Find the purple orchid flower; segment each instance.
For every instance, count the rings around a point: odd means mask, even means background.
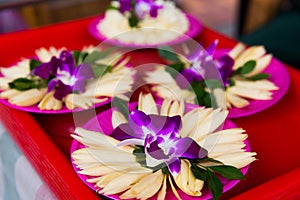
[[[42,78],[43,79],[49,80],[48,87],[48,92],[49,92],[55,89],[54,96],[56,99],[61,100],[67,95],[73,92],[85,92],[85,84],[87,80],[94,78],[94,74],[89,64],[81,63],[77,68],[72,54],[67,51],[63,51],[58,58],[53,56],[49,62],[43,63],[35,68],[33,71],[33,74]]]
[[[146,158],[146,166],[153,168],[161,166],[162,164],[167,166],[170,172],[174,175],[178,174],[180,171],[180,158],[185,158],[192,159],[203,158],[207,156],[207,151],[197,144],[193,139],[188,137],[182,138],[180,136],[179,131],[181,127],[181,120],[180,116],[174,116],[172,117],[156,115],[146,115],[143,111],[135,110],[130,113],[128,120],[128,123],[122,124],[115,129],[110,136],[122,141],[118,145],[139,145],[144,147]]]
[[[207,53],[204,52],[202,48],[197,48],[199,49],[195,53],[188,57],[189,62],[190,61],[191,65],[190,67],[181,71],[181,75],[190,83],[193,81],[199,81],[197,82],[203,81],[206,76],[206,72],[205,65],[209,62],[210,62],[212,58],[219,40],[216,40],[205,49]],[[218,58],[213,60],[217,63],[218,69],[221,75],[221,77],[225,86],[229,86],[229,79],[233,72],[232,66],[233,68],[234,62],[234,61],[229,55],[225,54]],[[187,83],[182,85],[179,86],[183,88],[184,88],[188,87]]]
[[[121,13],[130,12],[132,9],[132,0],[119,0],[120,5],[119,9]]]
[[[226,54],[217,59],[218,64],[218,68],[221,74],[222,79],[224,84],[226,87],[229,86],[229,79],[233,72],[233,68],[234,62],[233,58]]]
[[[158,10],[164,7],[161,5],[157,5],[154,0],[136,0],[135,12],[139,18],[140,19],[145,18],[143,17],[149,13],[149,14],[152,18],[156,18],[158,14]]]

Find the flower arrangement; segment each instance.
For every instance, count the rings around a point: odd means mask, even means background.
[[[104,19],[100,21],[97,27],[98,31],[108,38],[114,38],[121,42],[131,44],[156,44],[171,41],[187,31],[189,27],[189,22],[185,14],[175,6],[174,2],[161,0],[114,0],[108,10],[106,11]]]
[[[208,107],[219,107],[225,109],[229,109],[233,107],[238,108],[243,108],[249,105],[249,100],[268,100],[272,99],[272,91],[280,89],[275,84],[267,79],[271,76],[263,72],[269,65],[273,55],[267,54],[263,46],[255,46],[247,48],[244,44],[240,43],[228,52],[218,57],[214,56],[215,49],[218,41],[214,41],[206,50],[207,54],[203,49],[199,49],[195,54],[186,58],[175,54],[170,47],[164,47],[159,50],[160,55],[169,62],[168,67],[158,67],[158,69],[147,74],[146,81],[150,83],[154,83],[153,89],[161,98],[178,99],[182,99],[187,102],[194,103]],[[211,78],[208,71],[216,66],[220,79],[216,76]],[[185,84],[180,82],[180,78],[185,80]]]
[[[7,100],[11,104],[23,107],[37,105],[40,110],[62,110],[65,105],[67,109],[72,110],[76,108],[87,109],[97,103],[104,102],[107,98],[115,96],[121,96],[127,92],[131,91],[131,86],[133,82],[132,76],[135,74],[135,70],[130,70],[125,66],[128,62],[128,58],[123,59],[120,53],[112,53],[108,50],[101,50],[90,45],[89,47],[85,47],[80,51],[69,51],[64,48],[57,49],[53,47],[49,49],[41,48],[36,50],[36,57],[29,59],[24,59],[13,66],[8,68],[1,68],[0,87],[1,92],[0,97]],[[119,82],[121,78],[123,87],[117,87]]]
[[[156,195],[158,199],[165,199],[167,191],[171,190],[177,199],[181,199],[181,195],[196,196],[203,196],[202,188],[209,188],[214,199],[218,199],[224,190],[220,177],[228,179],[241,179],[245,178],[239,169],[243,168],[255,160],[256,153],[246,151],[244,141],[247,137],[243,129],[232,127],[222,129],[228,112],[220,109],[214,110],[210,108],[198,107],[187,108],[183,101],[164,100],[161,105],[157,105],[151,94],[140,94],[137,109],[132,110],[128,115],[123,105],[118,104],[121,109],[113,110],[111,122],[112,128],[109,133],[93,131],[78,127],[72,137],[85,146],[72,152],[72,159],[79,173],[87,176],[87,182],[94,184],[95,190],[102,194],[107,195],[117,194],[120,199],[147,199]]]

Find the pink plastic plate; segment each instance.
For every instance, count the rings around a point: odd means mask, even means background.
[[[272,60],[268,67],[262,72],[269,74],[270,76],[269,80],[273,82],[279,89],[272,92],[273,93],[272,98],[271,100],[249,100],[250,104],[247,106],[243,108],[231,108],[229,111],[229,118],[237,118],[246,116],[254,114],[262,111],[274,105],[275,104],[285,95],[289,88],[290,82],[290,77],[285,65],[275,58],[272,58]],[[220,49],[215,52],[215,56],[217,57],[229,51],[228,49]]]
[[[88,122],[82,127],[88,130],[95,131],[99,132],[100,131],[107,135],[109,135],[113,129],[112,126],[111,121],[112,113],[112,109],[109,109],[99,114]],[[182,198],[183,199],[187,200],[198,199],[211,199],[212,197],[211,192],[206,188],[205,187],[202,191],[203,195],[200,197],[193,197],[186,194],[180,190],[178,190],[178,192]],[[79,170],[73,162],[72,158],[71,157],[72,163],[72,165],[75,171],[82,181],[88,186],[95,191],[96,191],[96,189],[92,183],[88,183],[85,179],[91,178],[95,178],[78,173]],[[236,185],[239,181],[240,180],[231,180],[223,179],[221,178],[224,187],[223,188],[223,192],[227,191]],[[71,153],[79,149],[84,148],[84,145],[80,144],[77,140],[73,140],[71,148]],[[224,123],[223,129],[226,129],[233,128],[237,127],[234,123],[228,120]],[[170,188],[168,188],[167,192],[166,199],[175,200],[177,199],[174,195]],[[104,195],[107,197],[114,199],[119,199],[119,195]],[[248,170],[249,166],[247,166],[241,169],[241,170],[244,175]],[[248,142],[249,141],[245,141],[247,151],[250,151],[250,146]],[[153,200],[156,199],[156,195],[153,197],[149,199]]]
[[[115,39],[111,38],[108,38],[101,33],[97,28],[97,26],[104,18],[104,14],[99,17],[91,21],[88,27],[88,30],[91,35],[96,39],[100,41],[104,41],[108,43],[113,45],[126,47],[133,48],[146,48],[157,47],[161,45],[172,45],[180,43],[194,37],[202,31],[202,26],[200,22],[195,18],[192,16],[188,14],[186,14],[186,16],[189,22],[189,30],[181,36],[174,40],[168,42],[156,44],[146,44],[142,44],[124,43]]]

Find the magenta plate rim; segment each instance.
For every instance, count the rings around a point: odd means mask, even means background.
[[[0,97],[0,103],[1,103],[9,107],[19,110],[32,113],[47,114],[62,114],[76,112],[92,109],[105,105],[111,102],[112,97],[107,97],[107,100],[104,101],[93,105],[93,106],[87,109],[79,108],[78,108],[71,110],[69,109],[64,105],[62,109],[60,110],[43,110],[39,109],[38,105],[26,106],[19,106],[9,103],[7,99],[1,99]]]
[[[108,44],[125,47],[134,48],[154,48],[163,45],[172,45],[176,44],[181,43],[191,38],[193,38],[197,35],[202,31],[203,27],[199,20],[192,16],[186,13],[185,14],[189,22],[189,28],[187,32],[183,33],[183,35],[171,41],[155,44],[144,44],[124,43],[117,40],[108,38],[101,33],[97,28],[98,23],[103,20],[105,15],[104,14],[94,19],[89,23],[88,27],[88,31],[90,34],[92,36],[99,41],[104,41],[108,43]]]
[[[109,109],[104,111],[99,114],[95,117],[88,121],[83,127],[84,128],[89,130],[96,131],[102,128],[103,132],[108,135],[109,135],[108,131],[112,129],[111,124],[112,108]],[[201,197],[196,197],[190,196],[186,194],[180,190],[178,190],[178,192],[183,199],[191,200],[194,199],[210,199],[213,197],[212,196],[207,188],[206,188],[202,190],[203,194]],[[89,183],[85,180],[91,177],[78,173],[78,169],[74,163],[72,157],[71,158],[71,163],[73,167],[74,170],[81,180],[89,187],[96,192],[96,190],[93,183]],[[232,188],[237,184],[238,184],[239,180],[227,180],[224,185],[223,192],[224,193]],[[72,155],[72,153],[76,150],[85,147],[76,140],[73,140],[70,151],[70,155]],[[236,128],[237,126],[231,121],[230,120],[226,120],[223,128]],[[166,199],[168,199],[175,200],[176,198],[173,194],[171,190],[168,190],[167,193]],[[100,193],[101,195],[114,199],[119,199],[119,195],[105,195]],[[246,147],[246,151],[250,152],[251,150],[248,140],[245,140]],[[240,170],[245,175],[249,169],[249,165],[248,165]],[[150,198],[152,200],[156,199],[156,194],[155,196]],[[195,107],[194,105],[189,107],[191,108],[190,109]]]
[[[270,64],[269,65],[263,72],[271,75],[269,76],[272,76],[268,79],[272,82],[278,87],[279,87],[279,90],[272,91],[272,97],[274,97],[270,100],[249,100],[249,105],[243,108],[233,108],[229,109],[229,113],[228,118],[236,118],[248,116],[262,111],[274,105],[281,99],[282,99],[287,92],[289,88],[290,84],[290,76],[286,67],[286,66],[277,59],[273,57]],[[220,56],[225,53],[226,53],[230,50],[228,49],[217,49],[215,53],[216,57]]]

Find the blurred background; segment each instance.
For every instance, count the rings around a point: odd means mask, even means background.
[[[178,6],[196,17],[206,26],[233,38],[238,39],[250,45],[263,44],[267,50],[283,61],[300,68],[300,52],[298,48],[300,44],[300,0],[228,0],[224,1],[216,0],[175,0]],[[43,26],[54,23],[86,17],[99,15],[105,11],[111,0],[0,0],[0,34]]]

